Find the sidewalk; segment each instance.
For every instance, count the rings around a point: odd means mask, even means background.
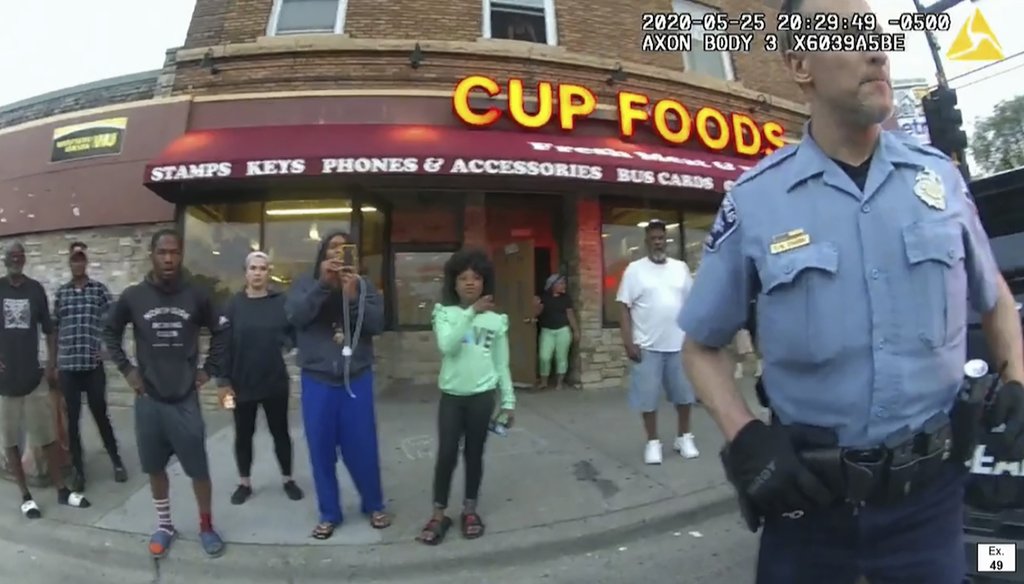
[[[665,448],[665,463],[651,467],[642,463],[643,435],[638,417],[628,411],[622,391],[521,394],[516,427],[505,437],[490,437],[480,511],[488,525],[488,535],[479,541],[463,542],[454,528],[445,544],[434,549],[412,542],[430,511],[430,495],[435,445],[436,388],[417,388],[378,395],[379,432],[385,494],[396,520],[389,530],[373,530],[358,512],[358,498],[346,472],[339,470],[346,521],[329,541],[319,542],[308,536],[318,517],[301,425],[296,412],[292,413],[296,479],[308,497],[293,503],[282,493],[271,442],[261,418],[256,440],[255,494],[244,506],[232,506],[228,499],[237,481],[229,413],[208,412],[208,450],[215,489],[214,523],[231,546],[226,556],[213,564],[204,559],[196,543],[197,514],[189,482],[177,465],[172,466],[172,512],[182,536],[165,565],[179,574],[230,568],[232,575],[252,574],[254,578],[285,577],[301,565],[303,574],[364,575],[395,577],[442,569],[445,563],[465,569],[474,562],[512,562],[529,555],[531,559],[629,536],[630,531],[675,526],[734,509],[733,496],[723,477],[717,454],[722,442],[717,429],[702,408],[695,408],[692,425],[702,457],[686,461],[671,450],[675,415],[667,405],[662,409],[661,432]],[[83,416],[84,443],[87,449],[88,495],[94,506],[86,511],[58,508],[53,491],[36,491],[46,519],[31,524],[17,514],[17,491],[11,483],[0,484],[0,500],[12,501],[8,509],[0,508],[0,539],[93,559],[108,568],[151,569],[144,543],[156,521],[147,482],[139,473],[130,410],[117,408],[111,411],[131,477],[127,484],[116,484],[90,418]],[[451,501],[461,500],[462,471],[456,470]],[[751,383],[746,379],[744,392],[753,403]]]

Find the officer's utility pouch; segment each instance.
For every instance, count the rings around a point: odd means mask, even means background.
[[[892,456],[886,488],[887,501],[896,502],[925,488],[933,482],[949,459],[952,451],[952,433],[950,419],[945,413],[939,412],[924,422],[921,430],[908,441],[891,445]]]
[[[914,434],[907,427],[890,435],[885,441],[885,448],[889,451],[890,463],[885,484],[885,491],[882,495],[886,501],[897,501],[909,495],[915,483],[915,476],[920,458],[915,450]]]

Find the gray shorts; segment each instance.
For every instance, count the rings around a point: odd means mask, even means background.
[[[664,390],[667,400],[676,405],[686,405],[694,403],[695,399],[693,388],[683,369],[680,351],[664,352],[641,350],[641,363],[631,362],[628,398],[631,408],[640,412],[652,412],[657,410],[660,392]]]
[[[209,479],[209,473],[205,442],[205,427],[197,393],[182,401],[174,403],[164,403],[145,395],[135,398],[135,427],[137,444],[142,471],[147,474],[154,474],[165,470],[172,455],[177,457],[186,475],[193,479]]]

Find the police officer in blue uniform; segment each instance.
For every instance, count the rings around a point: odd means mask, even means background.
[[[883,131],[880,125],[892,112],[893,100],[887,57],[882,53],[806,53],[789,50],[784,54],[789,72],[805,93],[812,115],[801,142],[774,152],[740,178],[724,200],[710,233],[694,288],[679,318],[685,332],[684,361],[699,396],[726,436],[723,462],[741,497],[741,507],[752,529],[762,528],[757,575],[759,584],[851,584],[863,575],[872,583],[961,584],[966,570],[962,533],[964,463],[951,455],[964,441],[950,420],[963,376],[967,304],[984,314],[984,329],[1003,370],[1003,383],[985,421],[991,425],[1007,423],[1005,453],[1024,447],[1024,350],[1015,302],[998,270],[966,186],[952,161],[936,150]],[[756,301],[757,338],[763,361],[763,382],[772,413],[768,423],[755,419],[736,389],[731,361],[722,350],[745,325],[751,301]],[[872,11],[865,0],[785,1],[783,11],[851,15]]]

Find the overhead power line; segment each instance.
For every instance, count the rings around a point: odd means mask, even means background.
[[[954,87],[958,90],[966,88],[981,82],[995,78],[999,76],[1019,69],[1024,68],[1024,63],[1023,63],[1013,67],[995,72],[991,74]]]
[[[972,70],[948,79],[947,82],[952,82],[962,78],[971,76],[977,73],[1019,57],[1024,56],[1024,50],[1005,57],[1001,60],[992,62]]]

